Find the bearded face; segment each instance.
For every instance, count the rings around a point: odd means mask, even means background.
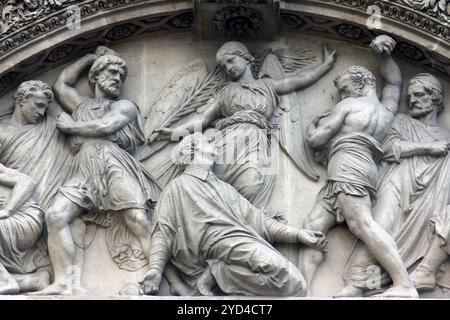
[[[408,90],[409,108],[409,112],[412,118],[421,118],[434,111],[436,108],[435,104],[433,100],[433,96],[422,84],[418,83],[414,83],[409,86]]]
[[[105,93],[108,97],[117,98],[120,94],[122,84],[125,76],[125,72],[120,66],[116,65],[108,65],[104,70],[100,71],[97,77],[97,84],[100,90]]]

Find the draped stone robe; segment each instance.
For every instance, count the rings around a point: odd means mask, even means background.
[[[450,141],[450,132],[439,126],[434,125],[429,126],[405,114],[398,114],[395,119],[391,129],[383,145],[385,152],[378,185],[378,200],[373,210],[374,219],[394,238],[405,266],[410,270],[427,253],[431,240],[435,233],[443,237],[447,237],[449,220],[447,207],[449,203],[450,179],[450,155],[442,157],[426,156],[417,156],[401,158],[399,143],[403,141],[415,143],[423,143],[435,141]],[[357,241],[346,264],[346,268],[343,276],[345,283],[365,290],[376,281],[378,264],[361,241]],[[382,270],[380,284],[385,285],[391,281],[387,273]]]

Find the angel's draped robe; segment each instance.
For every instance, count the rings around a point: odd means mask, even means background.
[[[269,138],[271,127],[271,119],[279,100],[274,88],[268,80],[260,79],[247,83],[231,82],[222,89],[217,96],[222,114],[224,118],[217,122],[216,127],[219,131],[215,139],[220,153],[220,158],[214,169],[219,178],[231,184],[248,200],[257,207],[264,208],[267,204],[274,187],[278,155],[271,151],[271,142]]]
[[[449,219],[450,163],[450,154],[444,157],[418,156],[401,158],[399,145],[402,141],[414,143],[423,143],[435,141],[450,141],[450,132],[439,126],[429,126],[405,114],[398,114],[395,119],[391,129],[383,145],[385,152],[378,185],[378,200],[372,211],[374,218],[395,240],[401,257],[407,269],[411,269],[427,253],[431,239],[435,233],[446,239],[449,235]],[[361,241],[357,241],[348,259],[343,277],[346,284],[365,290],[374,289],[374,284],[386,285],[392,280],[382,268],[380,279],[378,279],[378,264]]]
[[[198,280],[208,266],[222,293],[228,294],[278,296],[294,295],[304,288],[305,282],[299,270],[268,243],[273,241],[288,242],[297,242],[297,234],[289,227],[269,217],[251,204],[230,185],[220,180],[210,171],[191,165],[186,169],[185,173],[171,182],[162,192],[155,211],[157,222],[152,238],[152,248],[150,268],[160,269],[161,262],[170,257],[170,262],[178,269],[186,283],[194,291]]]

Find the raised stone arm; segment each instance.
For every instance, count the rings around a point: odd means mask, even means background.
[[[402,75],[399,67],[392,57],[391,54],[397,44],[392,38],[386,35],[381,35],[372,41],[371,47],[374,51],[379,54],[379,63],[380,73],[385,83],[382,93],[382,103],[388,110],[394,114],[396,114],[398,110],[401,95],[402,83]]]
[[[336,59],[336,51],[329,52],[326,46],[324,46],[324,58],[323,62],[319,65],[309,70],[296,73],[294,76],[287,77],[283,79],[270,79],[273,85],[277,94],[281,95],[286,94],[293,92],[310,85],[317,81],[333,67]]]
[[[83,71],[92,65],[94,61],[99,57],[95,54],[87,54],[78,60],[74,63],[65,68],[58,77],[53,87],[54,92],[57,99],[66,112],[71,114],[75,109],[86,97],[81,96],[75,87],[76,82]]]
[[[80,103],[87,98],[83,96],[76,90],[75,86],[78,79],[85,69],[92,66],[96,59],[103,55],[118,55],[115,51],[103,46],[99,46],[94,53],[87,54],[75,62],[64,69],[58,77],[53,87],[54,92],[57,99],[66,112],[71,114]]]
[[[32,179],[26,175],[21,173],[17,171],[6,167],[0,164],[0,185],[7,187],[12,189],[10,196],[4,207],[0,211],[0,219],[7,218],[15,213],[25,202],[31,198],[35,190],[36,185]]]

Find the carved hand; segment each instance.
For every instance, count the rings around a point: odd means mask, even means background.
[[[155,140],[158,141],[178,141],[183,137],[190,133],[185,130],[169,128],[160,128],[155,130],[154,131],[154,132],[159,133]]]
[[[396,43],[394,39],[389,36],[385,35],[380,35],[373,40],[370,46],[376,53],[384,55],[391,55],[391,54],[394,49],[396,45]]]
[[[11,212],[9,210],[1,209],[0,212],[0,219],[5,219],[11,216]]]
[[[334,65],[336,61],[336,50],[334,50],[330,52],[329,51],[326,45],[324,45],[323,49],[324,53],[323,55],[324,59],[323,63],[329,67],[330,68],[332,68]]]
[[[446,156],[448,153],[450,149],[450,143],[445,141],[434,141],[436,142],[432,142],[430,148],[430,155],[438,157]]]
[[[299,233],[298,238],[300,242],[306,245],[326,252],[327,251],[326,246],[327,248],[328,241],[325,237],[325,236],[322,232],[309,230],[305,229],[301,229]]]
[[[56,124],[57,128],[64,132],[71,128],[74,122],[71,116],[68,114],[64,112],[57,116],[57,122]]]
[[[160,283],[162,279],[162,275],[161,272],[155,269],[150,269],[145,275],[143,281],[139,282],[140,286],[140,290],[145,294],[149,295],[153,295],[157,293],[158,292]]]
[[[111,49],[104,46],[100,46],[96,48],[95,54],[99,57],[103,55],[114,55],[118,56],[118,53],[115,51]]]

